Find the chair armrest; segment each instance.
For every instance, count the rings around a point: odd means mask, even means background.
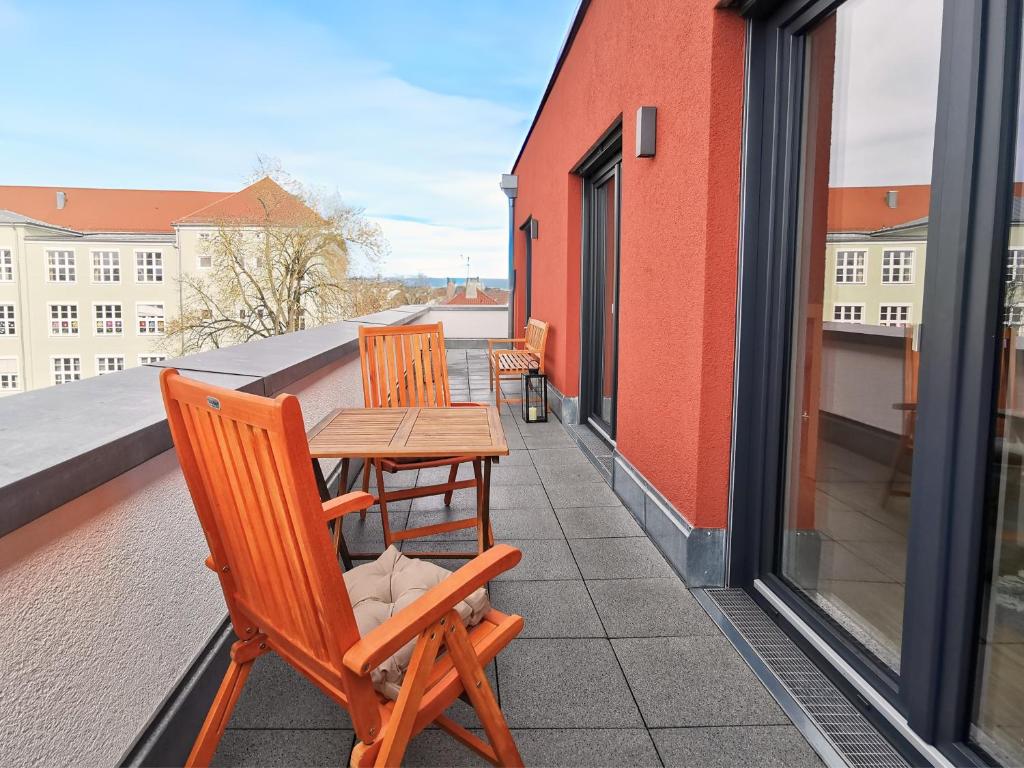
[[[405,608],[352,645],[344,656],[344,665],[355,674],[365,675],[442,617],[473,592],[501,573],[515,566],[522,558],[521,550],[500,543],[470,561]]]
[[[331,520],[339,518],[349,513],[364,510],[373,505],[374,497],[368,493],[357,491],[339,496],[324,503],[322,511],[324,520]]]

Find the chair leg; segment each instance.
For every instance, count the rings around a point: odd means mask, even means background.
[[[209,766],[229,721],[252,666],[253,658],[242,662],[232,659],[214,701],[185,764],[186,768],[192,768],[198,766]]]
[[[370,474],[372,461],[370,458],[365,458],[364,461],[362,483],[362,491],[368,493],[369,489]],[[359,512],[361,520],[365,520],[366,514],[366,510],[364,509]]]
[[[392,546],[391,533],[388,514],[383,472],[380,462],[375,462],[377,491],[378,504],[380,512],[385,548]]]
[[[448,480],[449,485],[456,481],[459,464],[453,464],[450,470]],[[449,489],[444,495],[444,505],[449,507],[452,502],[454,493],[454,489]]]
[[[394,708],[387,724],[380,750],[375,761],[375,766],[400,766],[411,735],[421,701],[442,641],[445,635],[443,623],[436,622],[421,634],[417,641]]]
[[[501,766],[522,767],[523,762],[504,716],[500,708],[462,622],[453,610],[446,634],[446,646],[462,681],[465,690],[474,708]]]

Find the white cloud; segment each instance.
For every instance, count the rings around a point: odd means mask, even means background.
[[[384,229],[392,248],[392,253],[380,270],[386,274],[414,274],[423,273],[433,276],[464,277],[468,271],[464,256],[470,258],[469,271],[473,276],[490,277],[505,277],[507,273],[507,230],[501,226],[484,229],[465,229],[457,227],[439,226],[417,222],[382,219],[375,219]]]

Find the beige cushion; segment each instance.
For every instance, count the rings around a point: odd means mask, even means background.
[[[425,560],[405,557],[392,545],[376,561],[358,566],[343,574],[361,637],[365,635],[414,602],[426,592],[449,576],[452,572]],[[414,639],[370,673],[376,689],[389,698],[396,699],[415,645]],[[475,626],[491,608],[485,588],[479,588],[454,608],[467,627]]]

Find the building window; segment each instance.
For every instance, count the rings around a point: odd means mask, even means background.
[[[833,311],[833,320],[837,322],[858,323],[863,323],[864,304],[835,304]]]
[[[837,251],[836,256],[836,269],[835,282],[847,284],[865,284],[866,251]]]
[[[95,326],[95,333],[98,335],[119,335],[123,334],[123,322],[122,305],[118,303],[114,304],[98,304],[94,305]]]
[[[882,270],[881,283],[886,284],[907,284],[913,282],[913,264],[914,250],[884,250],[882,260]]]
[[[15,304],[0,304],[0,335],[8,336],[12,336],[16,335]]]
[[[18,359],[14,357],[0,358],[0,391],[5,391],[18,390],[20,387],[18,368]]]
[[[98,355],[96,358],[96,371],[97,375],[102,375],[110,373],[119,372],[124,370],[124,363],[125,359],[123,355]]]
[[[886,326],[902,327],[911,324],[911,304],[881,304],[879,314],[879,325]]]
[[[163,282],[163,269],[162,252],[158,251],[136,251],[136,278],[137,282]]]
[[[1006,307],[1004,322],[1005,325],[1019,328],[1024,325],[1024,305],[1012,305]]]
[[[141,303],[137,305],[137,325],[139,335],[162,335],[164,332],[165,324],[164,305],[161,303]]]
[[[14,278],[13,256],[11,250],[7,249],[0,249],[0,282],[12,282]]]
[[[50,328],[50,336],[57,336],[78,335],[79,331],[78,310],[78,304],[49,304]]]
[[[199,252],[197,258],[197,265],[199,269],[210,269],[212,266],[212,255],[210,252],[210,235],[206,233],[199,234]]]
[[[48,278],[48,282],[76,282],[75,252],[73,250],[47,250]]]
[[[81,365],[79,356],[74,356],[70,357],[55,357],[51,358],[51,368],[53,379],[55,385],[76,381],[81,379]]]
[[[165,361],[168,357],[163,354],[148,354],[144,355],[138,355],[139,365],[150,365]]]
[[[1013,249],[1008,252],[1007,269],[1007,280],[1011,281],[1024,280],[1024,250],[1020,249]]]
[[[120,282],[121,278],[120,273],[120,255],[119,251],[92,251],[93,282],[98,283],[115,283]]]

